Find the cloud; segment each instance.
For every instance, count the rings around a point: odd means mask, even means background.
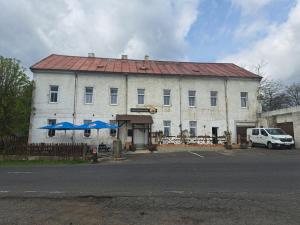
[[[265,20],[261,19],[262,20],[256,20],[249,23],[241,23],[241,25],[235,30],[233,35],[236,40],[248,38],[246,39],[254,39],[258,36],[262,34],[264,34],[270,31],[270,29],[273,29],[272,23],[269,22]]]
[[[150,0],[146,1],[134,0],[123,1],[115,0],[103,0],[99,1],[89,0],[54,0],[50,1],[28,0],[10,1],[0,0],[0,55],[19,58],[28,65],[51,53],[78,55],[86,56],[88,52],[95,52],[97,56],[108,57],[118,57],[123,53],[127,53],[130,58],[142,58],[146,53],[152,58],[167,59],[184,58],[187,46],[186,38],[191,28],[192,24],[196,21],[198,12],[198,0]]]
[[[242,49],[237,53],[223,58],[217,61],[231,62],[235,62],[236,64],[243,65],[251,69],[251,66],[259,64],[262,60],[267,63],[263,69],[266,75],[275,79],[283,79],[285,82],[300,81],[300,46],[299,42],[300,38],[300,0],[298,0],[297,4],[291,9],[287,20],[281,24],[277,25],[271,25],[272,27],[268,32],[266,36],[260,39],[246,49]]]
[[[242,12],[246,14],[251,14],[259,10],[273,1],[279,1],[277,0],[231,0],[232,4],[242,9]]]

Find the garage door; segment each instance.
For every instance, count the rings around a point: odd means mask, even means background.
[[[286,122],[284,123],[277,123],[276,125],[277,127],[282,129],[283,130],[288,134],[294,137],[293,122]]]
[[[247,129],[249,128],[253,128],[256,126],[251,126],[249,127],[236,127],[237,140],[237,144],[244,143],[248,142],[247,141]]]

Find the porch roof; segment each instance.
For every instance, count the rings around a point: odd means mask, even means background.
[[[130,121],[131,123],[138,124],[152,124],[153,122],[152,117],[149,115],[128,115],[125,114],[121,115],[116,115],[116,120],[119,121]]]

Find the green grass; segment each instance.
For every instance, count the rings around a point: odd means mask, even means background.
[[[0,167],[6,167],[25,166],[35,166],[60,165],[65,165],[84,164],[89,162],[82,160],[81,160],[3,160],[5,161],[0,161]]]

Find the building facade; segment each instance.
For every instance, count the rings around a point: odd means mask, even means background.
[[[31,67],[35,86],[33,96],[32,111],[29,140],[30,143],[37,143],[76,142],[94,144],[98,142],[111,143],[113,139],[117,137],[121,139],[123,144],[130,142],[136,145],[146,145],[150,143],[152,134],[160,131],[166,136],[178,136],[184,130],[191,136],[222,136],[226,130],[231,131],[233,142],[237,142],[239,133],[243,133],[247,127],[254,127],[258,124],[257,115],[261,109],[258,99],[258,92],[260,77],[233,64],[213,63],[199,63],[156,61],[147,59],[143,60],[113,59],[55,55],[51,55]],[[46,124],[67,121],[77,125],[97,120],[119,124],[119,130],[102,130],[98,132],[93,130],[61,132],[37,129]]]

